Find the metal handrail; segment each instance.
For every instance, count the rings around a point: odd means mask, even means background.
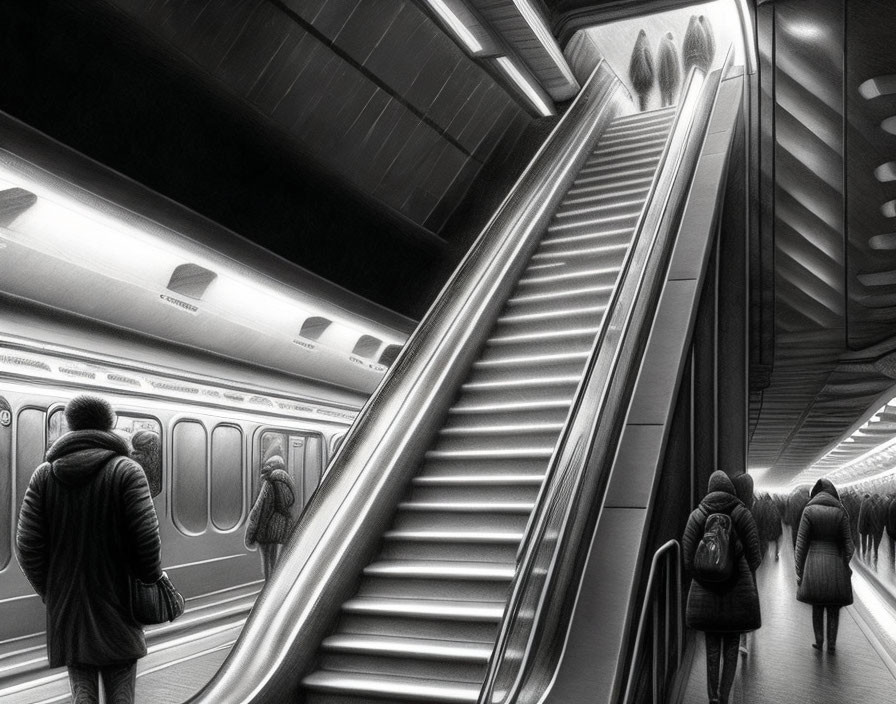
[[[639,670],[641,653],[646,635],[648,614],[653,614],[651,673],[652,704],[659,704],[664,701],[659,689],[667,683],[669,671],[668,665],[669,641],[668,617],[672,610],[671,605],[675,606],[675,672],[681,666],[684,634],[684,622],[682,610],[682,564],[680,543],[673,539],[661,546],[654,554],[652,561],[637,631],[632,658],[629,668],[623,704],[631,704],[635,695],[637,683],[636,676]],[[664,656],[663,661],[663,677],[659,677],[659,660],[656,655],[657,649],[659,627],[657,606],[659,598],[655,598],[655,580],[661,558],[665,558],[665,585],[664,598],[666,619]],[[674,553],[675,578],[670,585],[670,573],[668,566],[673,559],[670,553]],[[670,593],[674,593],[674,599],[670,599]]]
[[[558,619],[545,618],[545,611],[557,609],[556,588],[564,589],[572,577],[574,559],[561,560],[565,548],[579,540],[608,474],[601,469],[609,466],[623,412],[624,389],[631,386],[631,373],[640,354],[638,337],[647,334],[638,322],[646,319],[659,292],[654,280],[663,266],[669,248],[674,189],[680,189],[679,170],[686,157],[697,161],[689,142],[694,131],[705,129],[722,77],[733,57],[730,48],[723,69],[713,73],[711,81],[696,67],[689,73],[676,118],[647,200],[649,204],[638,223],[634,241],[607,309],[611,313],[598,335],[571,413],[551,461],[530,521],[510,597],[478,700],[479,704],[497,704],[514,701],[523,688],[529,664],[541,642],[549,641],[546,629],[556,629]],[[513,663],[508,666],[508,652],[513,654]],[[628,335],[629,329],[639,334]]]
[[[317,644],[329,628],[342,603],[354,590],[358,571],[376,547],[419,462],[485,338],[537,244],[553,212],[592,147],[598,133],[620,107],[619,96],[624,87],[602,62],[463,260],[364,408],[331,462],[321,489],[311,498],[276,573],[263,590],[234,649],[211,682],[190,701],[211,704],[283,701],[296,691],[298,677],[313,665]]]

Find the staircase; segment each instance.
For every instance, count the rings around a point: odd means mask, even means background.
[[[357,594],[344,604],[334,633],[319,645],[318,669],[302,680],[307,702],[314,704],[382,704],[391,700],[422,703],[477,702],[516,568],[517,552],[550,460],[568,414],[660,160],[675,113],[674,107],[617,118],[609,125],[566,194],[470,372],[434,444],[424,458],[375,561],[364,568]]]

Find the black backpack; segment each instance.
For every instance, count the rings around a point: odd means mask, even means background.
[[[708,515],[704,527],[704,533],[697,547],[693,564],[694,576],[699,582],[714,583],[724,582],[730,579],[734,572],[734,533],[732,520],[729,515],[722,513],[713,513]]]

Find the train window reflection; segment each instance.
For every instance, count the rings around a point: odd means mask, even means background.
[[[153,499],[161,493],[163,485],[161,423],[153,418],[131,416],[119,413],[114,430],[128,441],[131,448],[131,457],[144,469]]]
[[[283,431],[265,431],[261,437],[261,464],[278,455],[282,458],[285,469],[292,479],[296,490],[296,508],[303,507],[319,484],[322,469],[323,455],[323,440],[320,434]],[[260,465],[254,477],[254,492],[256,496],[260,486]]]
[[[220,425],[214,429],[212,436],[211,481],[211,514],[213,525],[222,530],[230,530],[238,524],[243,511],[243,437],[239,427]]]
[[[204,427],[196,421],[181,421],[176,424],[172,432],[172,459],[173,514],[176,523],[187,533],[198,534],[205,531],[208,521],[207,435]]]

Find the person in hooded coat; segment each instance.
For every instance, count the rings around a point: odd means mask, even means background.
[[[735,572],[727,582],[704,584],[692,577],[687,599],[686,620],[688,627],[705,632],[707,663],[707,687],[711,704],[727,704],[736,671],[740,634],[758,629],[761,625],[760,605],[754,574],[761,562],[757,527],[749,511],[737,497],[734,484],[723,471],[717,470],[710,477],[707,495],[689,517],[682,540],[683,557],[686,570],[693,575],[696,550],[703,536],[707,519],[712,513],[725,513],[731,518],[735,538],[732,543]],[[723,662],[720,676],[720,654]]]
[[[630,60],[629,73],[630,80],[639,100],[639,110],[646,111],[648,104],[649,94],[652,89],[655,79],[653,59],[648,39],[645,30],[641,29],[638,34]]]
[[[271,455],[263,464],[261,471],[263,483],[249,516],[245,540],[247,546],[251,547],[257,543],[261,554],[262,566],[265,580],[269,579],[276,566],[281,546],[288,540],[293,524],[291,509],[295,501],[295,487],[292,479],[286,471],[283,458],[279,455]]]
[[[874,493],[872,497],[871,511],[869,520],[870,524],[870,542],[873,549],[873,560],[876,565],[878,559],[879,551],[879,547],[882,540],[887,518],[887,500],[878,493]]]
[[[889,549],[890,565],[896,564],[896,495],[892,494],[888,494],[886,525],[886,531],[889,543]]]
[[[69,430],[48,449],[45,462],[34,471],[23,499],[16,535],[16,555],[22,570],[47,607],[47,650],[50,667],[67,666],[75,704],[98,701],[99,677],[102,676],[107,701],[122,704],[134,701],[137,659],[147,654],[143,630],[130,613],[130,587],[132,576],[150,584],[162,577],[159,527],[146,476],[141,466],[127,457],[129,448],[125,440],[112,432],[116,416],[107,402],[101,398],[86,395],[74,397],[64,409]]]
[[[795,557],[795,567],[798,587],[797,598],[800,602],[811,604],[813,609],[814,648],[821,650],[825,638],[824,615],[827,611],[827,649],[829,653],[835,652],[840,608],[853,603],[851,580],[852,571],[849,565],[854,549],[847,511],[840,502],[837,490],[829,480],[822,478],[814,486],[809,503],[803,513],[799,527]]]
[[[867,559],[870,555],[873,541],[872,536],[872,526],[873,504],[872,498],[870,494],[866,493],[863,497],[859,508],[858,525],[858,530],[860,538],[860,557]]]
[[[681,69],[679,57],[672,32],[667,32],[660,41],[657,53],[657,78],[660,90],[662,108],[674,105],[677,98],[678,89],[681,82]]]
[[[763,524],[759,528],[761,534],[766,543],[774,543],[775,547],[775,560],[779,559],[780,546],[779,541],[783,534],[781,519],[777,503],[771,496],[766,495],[761,499],[764,505],[763,518]]]

